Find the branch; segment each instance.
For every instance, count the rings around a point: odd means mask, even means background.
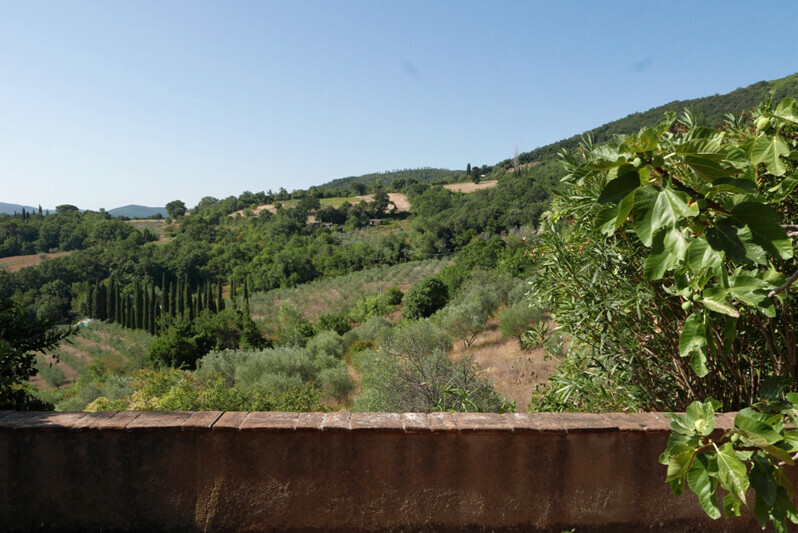
[[[798,270],[796,270],[786,281],[785,283],[772,291],[768,295],[769,298],[772,298],[778,294],[789,288],[798,278]]]
[[[794,224],[788,224],[780,226],[784,229],[785,229],[788,237],[798,237],[798,225]]]

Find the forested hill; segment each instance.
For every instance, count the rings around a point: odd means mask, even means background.
[[[627,134],[639,131],[641,128],[655,124],[661,120],[666,112],[682,113],[687,108],[698,114],[706,124],[711,126],[720,122],[725,114],[730,113],[738,114],[744,111],[750,111],[766,98],[770,90],[774,91],[774,102],[788,96],[798,98],[798,73],[780,79],[769,81],[761,81],[726,94],[709,96],[690,100],[678,100],[641,112],[631,114],[624,118],[613,121],[578,135],[520,154],[519,161],[523,164],[530,163],[547,166],[553,171],[561,172],[556,155],[562,148],[572,148],[577,146],[582,136],[589,135],[599,144],[607,141],[617,134]],[[510,158],[496,165],[509,169],[513,163]]]
[[[361,183],[369,187],[373,184],[378,182],[385,187],[390,187],[396,181],[403,181],[413,180],[422,183],[448,178],[460,174],[464,174],[464,171],[434,168],[420,168],[418,169],[409,169],[389,171],[372,173],[359,176],[353,176],[335,179],[320,186],[324,188],[333,188],[346,187],[356,183]]]

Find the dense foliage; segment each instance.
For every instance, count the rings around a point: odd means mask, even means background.
[[[671,415],[673,433],[661,461],[668,466],[668,480],[677,495],[688,484],[713,519],[722,516],[717,501],[719,487],[728,492],[722,505],[726,516],[739,516],[749,487],[755,490],[754,514],[763,526],[771,520],[778,531],[786,531],[788,520],[798,524],[798,514],[790,499],[792,488],[783,470],[798,449],[795,433],[785,425],[796,420],[794,387],[798,373],[793,284],[798,279],[792,238],[798,236],[793,192],[798,184],[798,101],[788,97],[774,105],[768,97],[751,116],[726,115],[721,129],[702,128],[690,112],[675,122],[672,114],[658,125],[596,147],[587,140],[577,153],[562,153],[569,171],[565,179],[572,187],[552,212],[551,221],[563,223],[563,231],[545,241],[556,258],[546,261],[535,295],[556,307],[561,325],[574,335],[573,353],[602,366],[611,378],[604,380],[604,398],[650,407],[686,408],[686,415]],[[718,440],[712,438],[714,411],[722,406],[739,410],[732,430]],[[596,379],[571,376],[592,391]]]

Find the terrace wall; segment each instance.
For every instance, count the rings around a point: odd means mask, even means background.
[[[703,514],[693,494],[674,498],[664,480],[664,467],[656,462],[668,438],[668,422],[660,414],[432,414],[179,412],[41,413],[0,412],[0,530],[363,531],[560,531],[574,527],[576,532],[689,531],[758,531],[750,517],[728,521],[711,521]],[[718,426],[728,428],[732,420],[729,415],[719,415]]]

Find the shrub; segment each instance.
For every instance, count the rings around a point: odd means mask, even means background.
[[[543,320],[543,314],[539,309],[532,307],[527,301],[519,301],[508,307],[499,315],[499,327],[502,334],[503,338],[515,337],[523,349],[529,348],[524,341],[524,337],[529,330],[532,324]]]
[[[398,288],[400,287],[392,286],[385,291],[384,296],[386,302],[390,305],[397,305],[401,304],[404,296],[403,292]]]
[[[365,296],[356,302],[350,313],[350,318],[356,322],[361,323],[374,316],[385,316],[391,312],[391,307],[386,298],[379,294],[375,294]]]
[[[383,317],[377,316],[373,316],[361,325],[359,332],[360,338],[365,340],[367,339],[380,340],[389,333],[393,326],[391,322]]]
[[[406,412],[429,412],[446,403],[447,390],[460,389],[468,392],[468,397],[476,406],[475,410],[490,411],[500,411],[505,403],[489,383],[479,375],[478,367],[467,357],[453,363],[446,355],[452,345],[446,335],[429,321],[420,320],[407,323],[393,331],[376,352],[364,353],[362,379],[363,393],[355,399],[355,410]]]
[[[404,305],[402,314],[403,318],[412,320],[428,317],[446,305],[448,299],[447,288],[442,282],[435,278],[429,278],[419,282],[410,289],[406,294],[403,301]]]
[[[309,340],[307,346],[307,351],[315,358],[322,356],[329,356],[340,360],[345,350],[345,344],[342,336],[332,331],[322,331]]]
[[[349,322],[346,317],[340,314],[326,313],[320,315],[315,326],[315,331],[318,332],[326,330],[333,331],[341,335],[343,335],[351,329]]]
[[[326,397],[341,402],[347,398],[353,391],[355,386],[345,366],[337,366],[335,367],[326,369],[320,372],[319,377],[322,393]]]

